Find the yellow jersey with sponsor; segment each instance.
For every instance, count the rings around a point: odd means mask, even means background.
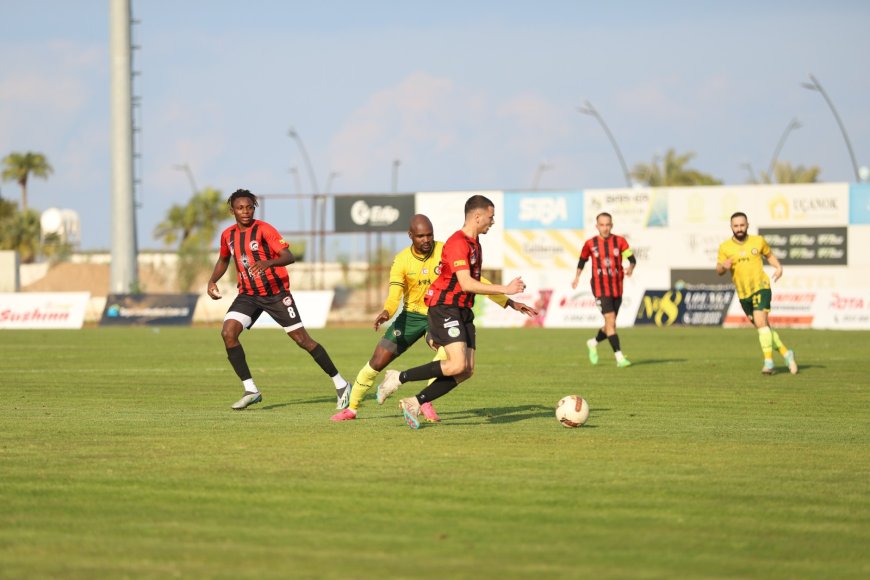
[[[429,312],[424,300],[429,286],[439,276],[443,246],[443,242],[436,241],[431,252],[427,255],[422,255],[415,252],[412,246],[407,247],[396,255],[390,270],[389,291],[384,307],[392,318],[401,303],[405,311],[417,313],[425,316]],[[487,296],[502,307],[507,305],[508,297],[504,295]],[[482,282],[489,284],[488,280],[481,278]]]
[[[719,245],[717,263],[723,263],[728,259],[732,259],[731,273],[739,299],[748,298],[760,290],[770,288],[770,280],[763,268],[764,263],[762,258],[770,255],[771,249],[763,237],[759,235],[748,235],[743,243],[738,243],[733,237]]]

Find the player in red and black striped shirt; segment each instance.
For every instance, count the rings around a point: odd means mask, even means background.
[[[616,327],[616,319],[622,300],[624,275],[631,276],[637,261],[625,238],[611,233],[612,227],[612,216],[608,213],[601,213],[596,218],[596,228],[600,234],[585,241],[581,251],[572,288],[576,289],[583,269],[586,263],[591,260],[592,266],[591,288],[597,304],[604,317],[604,325],[598,332],[596,337],[588,340],[587,345],[590,362],[594,365],[598,363],[597,344],[607,339],[615,354],[617,367],[630,367],[630,362],[622,353]],[[623,270],[623,259],[628,259],[629,266]]]
[[[482,266],[482,252],[478,237],[488,232],[494,222],[494,206],[492,201],[481,195],[474,195],[466,201],[464,226],[445,242],[438,271],[439,277],[431,284],[426,297],[429,330],[433,344],[444,347],[447,356],[446,360],[432,362],[401,372],[394,370],[387,371],[384,381],[378,387],[378,399],[382,400],[398,389],[399,385],[408,381],[435,380],[415,396],[400,401],[406,423],[415,430],[419,427],[418,415],[421,405],[443,396],[473,373],[476,342],[472,308],[475,294],[500,294],[511,295],[524,291],[525,285],[519,276],[506,285],[486,284],[480,281]]]
[[[221,333],[230,363],[243,384],[244,396],[231,407],[238,411],[262,400],[262,396],[252,378],[239,337],[244,328],[250,328],[263,312],[268,313],[300,347],[307,351],[334,383],[338,401],[337,408],[342,409],[348,407],[350,387],[339,373],[325,349],[307,333],[290,290],[286,266],[296,261],[287,243],[272,225],[254,218],[255,208],[259,205],[256,196],[248,190],[239,189],[230,196],[227,202],[237,222],[221,234],[220,253],[207,287],[208,295],[215,300],[221,299],[221,295],[216,283],[228,269],[229,261],[233,259],[237,272],[239,293],[226,314]]]

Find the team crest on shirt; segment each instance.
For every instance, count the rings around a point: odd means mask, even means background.
[[[249,245],[250,248],[252,252],[255,252],[259,250],[259,245],[257,241],[256,240],[252,240]]]
[[[753,255],[757,255],[759,252],[760,251],[756,248],[753,248],[751,251],[751,252]]]
[[[424,268],[421,270],[421,274],[424,275],[428,274],[429,273],[428,268]]]
[[[434,272],[436,275],[440,275],[441,271],[441,264],[439,263],[436,267],[434,271]]]
[[[283,305],[287,307],[290,307],[293,303],[292,297],[290,296],[285,296],[282,300]]]

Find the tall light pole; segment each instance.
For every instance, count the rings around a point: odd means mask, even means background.
[[[604,130],[612,145],[618,158],[620,164],[628,187],[632,187],[631,176],[621,151],[613,135],[605,122],[601,116],[591,103],[587,100],[584,105],[577,108],[580,113],[592,116],[598,121]]]
[[[774,173],[777,160],[780,152],[790,132],[801,127],[801,125],[797,118],[793,118],[787,126],[784,131],[775,149],[769,166],[768,175],[770,177],[771,183],[774,181]]]
[[[861,181],[860,173],[853,149],[845,128],[840,117],[827,93],[816,78],[811,73],[809,76],[811,83],[802,83],[803,87],[808,89],[817,91],[823,96],[835,118],[846,144],[850,157],[856,181],[857,182]]]
[[[304,160],[308,172],[312,187],[312,192],[315,194],[319,194],[316,177],[308,154],[304,144],[301,138],[295,129],[291,127],[288,132],[288,135],[296,141]]]
[[[534,191],[538,190],[539,185],[540,181],[542,175],[545,171],[553,169],[553,165],[548,163],[542,162],[537,167],[533,177],[531,188]]]
[[[394,159],[392,163],[392,171],[391,190],[393,193],[397,193],[398,177],[398,172],[401,161],[398,159]]]
[[[173,165],[173,169],[184,171],[187,175],[192,191],[193,195],[196,195],[199,191],[196,184],[192,171],[190,167],[187,163],[182,164]]]
[[[306,149],[302,140],[295,128],[291,127],[288,132],[288,135],[295,140],[305,163],[311,184],[313,196],[312,201],[311,232],[311,255],[313,260],[314,254],[314,247],[316,238],[315,229],[318,222],[317,217],[317,196],[319,196],[319,190],[316,179],[315,173]]]

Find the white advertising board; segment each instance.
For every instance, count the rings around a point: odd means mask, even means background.
[[[0,329],[78,329],[82,327],[90,296],[89,292],[47,293],[6,293],[0,294]]]
[[[305,328],[325,328],[328,316],[334,297],[334,290],[326,291],[296,291],[292,292],[296,308],[299,313]],[[262,313],[251,329],[270,328],[281,328],[267,313]]]

